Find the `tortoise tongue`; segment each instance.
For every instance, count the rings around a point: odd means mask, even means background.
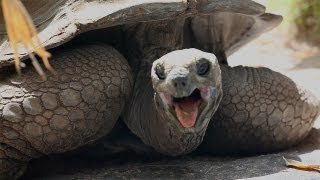
[[[178,103],[174,103],[175,109],[176,114],[179,121],[182,125],[183,127],[188,128],[192,127],[195,125],[198,114],[198,109],[199,101],[192,100],[188,100],[188,99]]]

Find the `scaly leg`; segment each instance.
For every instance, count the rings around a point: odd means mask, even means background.
[[[47,81],[42,81],[39,76],[33,69],[29,68],[24,72],[22,76],[10,75],[11,73],[4,70],[0,72],[0,167],[0,180],[8,175],[13,175],[17,177],[19,174],[9,172],[9,170],[14,170],[17,166],[43,154],[59,153],[71,150],[86,144],[89,144],[110,132],[120,115],[131,90],[130,69],[125,59],[114,49],[108,46],[102,45],[87,45],[85,46],[55,51],[52,62],[56,71],[56,75],[49,76]]]
[[[310,93],[299,86],[286,76],[266,68],[257,68],[237,66],[233,68],[225,66],[221,66],[222,74],[223,91],[224,95],[219,108],[210,123],[202,148],[205,151],[219,153],[260,153],[280,150],[291,146],[299,142],[308,135],[315,121],[319,114],[320,106],[318,99]]]
[[[3,180],[17,179],[19,177],[25,172],[26,168],[26,161],[27,161],[31,158],[27,156],[22,154],[18,151],[4,144],[1,144],[0,142],[0,179]]]

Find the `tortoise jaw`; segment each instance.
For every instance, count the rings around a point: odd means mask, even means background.
[[[199,89],[195,89],[189,96],[179,98],[173,97],[173,106],[175,113],[176,117],[180,123],[184,128],[189,128],[193,127],[196,123],[199,111],[199,106],[202,100],[201,96],[200,91]]]
[[[169,93],[160,93],[160,97],[165,105],[165,106],[167,110],[179,123],[182,127],[187,129],[190,128],[194,127],[198,124],[198,120],[203,111],[207,105],[208,104],[206,100],[207,99],[205,91],[206,88],[202,89],[200,89],[196,88],[189,96],[183,97],[178,97],[178,98],[173,96]]]

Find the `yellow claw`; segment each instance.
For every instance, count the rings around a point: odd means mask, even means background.
[[[309,171],[315,171],[320,173],[320,165],[307,165],[302,163],[302,162],[290,159],[287,159],[283,157],[284,160],[287,167],[290,167],[295,168],[300,170]]]
[[[39,39],[37,35],[36,29],[27,11],[23,5],[19,0],[2,0],[2,6],[4,18],[6,24],[6,28],[11,48],[12,48],[14,53],[14,57],[15,67],[18,73],[21,74],[21,69],[20,60],[18,52],[18,44],[21,43],[25,47],[28,52],[33,51],[39,56],[40,56],[45,66],[48,70],[53,71],[53,69],[50,64],[48,59],[51,55],[41,44]],[[46,77],[41,67],[32,52],[29,55],[33,65],[38,73],[44,78]]]

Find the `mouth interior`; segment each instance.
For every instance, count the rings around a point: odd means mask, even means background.
[[[199,110],[199,106],[202,100],[201,93],[199,89],[195,89],[190,96],[179,98],[177,98],[173,97],[173,105],[175,113],[177,117],[177,118],[183,127],[188,128],[193,127],[195,124],[198,116]]]

